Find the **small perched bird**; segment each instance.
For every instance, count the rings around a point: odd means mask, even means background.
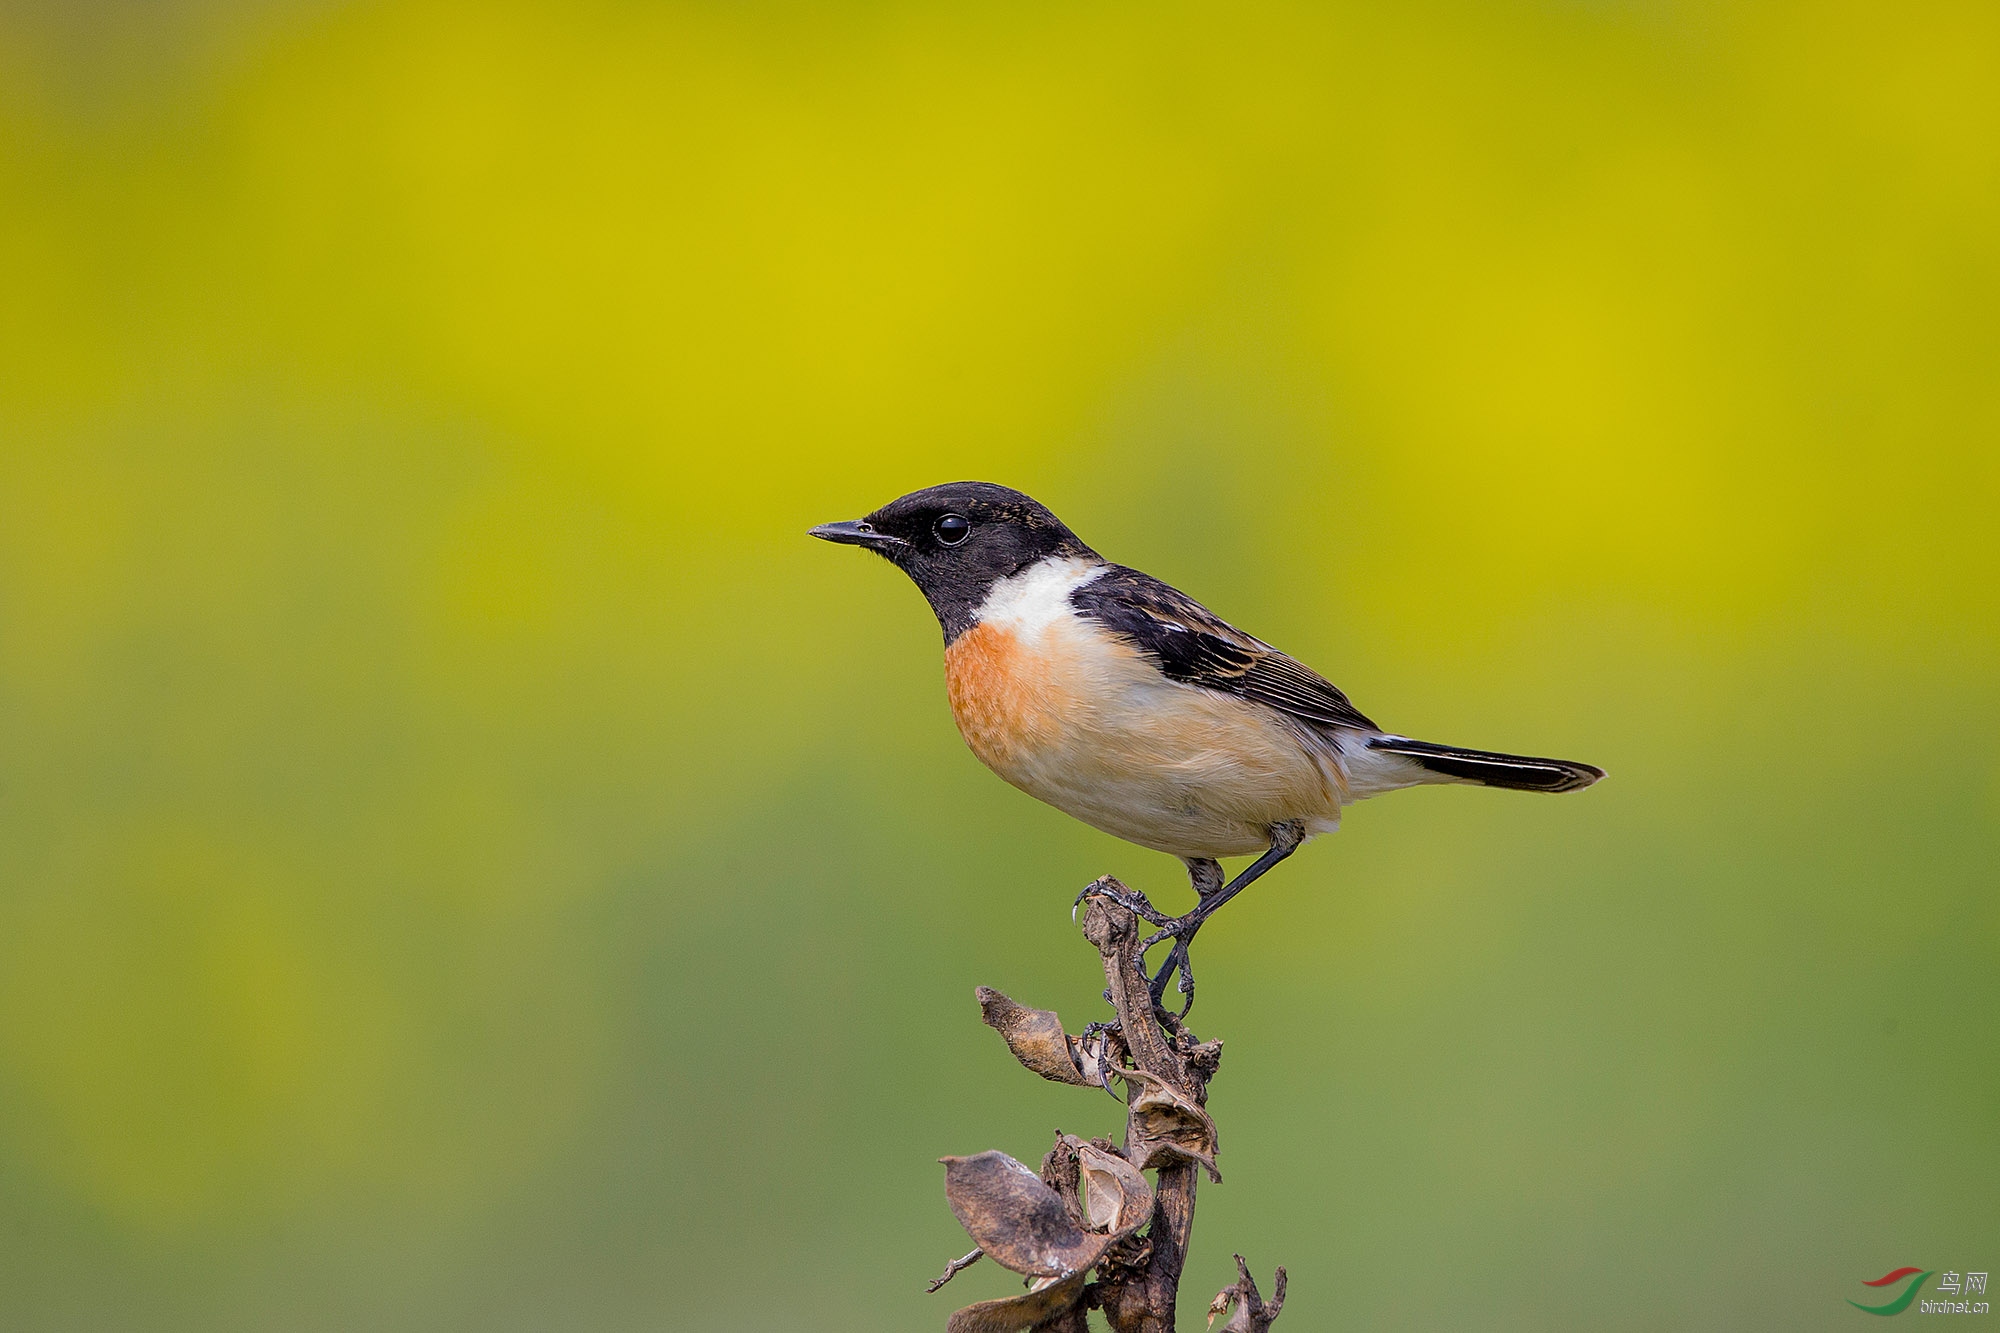
[[[1593,765],[1433,744],[1384,732],[1320,675],[1147,574],[1103,560],[1038,501],[989,482],[958,482],[915,491],[858,520],[815,526],[809,535],[873,550],[901,568],[925,595],[943,630],[948,697],[956,724],[972,752],[1011,785],[1105,832],[1185,861],[1199,903],[1184,916],[1169,919],[1140,897],[1126,903],[1161,929],[1146,945],[1174,942],[1150,988],[1158,1006],[1176,970],[1188,1012],[1194,1000],[1188,945],[1213,912],[1313,836],[1337,829],[1344,805],[1382,792],[1431,783],[1463,783],[1549,793],[1582,789],[1605,775]],[[1218,858],[1250,854],[1257,859],[1226,884]]]

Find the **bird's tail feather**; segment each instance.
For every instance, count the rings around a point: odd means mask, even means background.
[[[1384,751],[1408,758],[1440,778],[1508,789],[1550,792],[1564,792],[1586,788],[1605,776],[1603,770],[1590,765],[1566,760],[1513,755],[1417,741],[1398,736],[1383,735],[1368,739],[1368,749]]]

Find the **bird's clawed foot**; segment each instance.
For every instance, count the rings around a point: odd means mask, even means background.
[[[1078,909],[1086,898],[1095,895],[1107,898],[1126,908],[1153,926],[1164,927],[1172,925],[1175,919],[1167,916],[1152,905],[1144,895],[1125,888],[1106,876],[1086,886],[1073,901],[1072,916],[1074,920]]]
[[[1133,912],[1136,916],[1159,930],[1142,945],[1141,957],[1162,941],[1171,939],[1173,944],[1159,972],[1150,978],[1149,987],[1153,1007],[1162,1018],[1184,1019],[1193,1006],[1194,984],[1188,945],[1207,915],[1199,908],[1182,917],[1171,917],[1157,909],[1144,895],[1123,887],[1107,877],[1093,882],[1078,894],[1072,905],[1073,920],[1084,899],[1093,895],[1103,896]],[[1187,1000],[1177,1015],[1165,1008],[1164,1001],[1169,982],[1178,973],[1180,978],[1178,990]],[[1195,882],[1198,892],[1207,886],[1197,866]]]
[[[1111,1085],[1113,1074],[1122,1074],[1122,1064],[1126,1047],[1121,1023],[1094,1021],[1087,1024],[1076,1040],[1086,1059],[1084,1070],[1086,1076],[1094,1075],[1105,1092],[1116,1100],[1121,1100]]]
[[[1195,995],[1195,983],[1192,970],[1189,946],[1204,918],[1198,913],[1191,913],[1184,917],[1155,923],[1163,928],[1145,942],[1142,952],[1163,941],[1171,940],[1172,944],[1165,962],[1149,982],[1153,1006],[1162,1015],[1183,1021],[1191,1011]],[[1178,992],[1185,997],[1185,1003],[1177,1015],[1169,1012],[1164,1003],[1169,983],[1179,973]]]

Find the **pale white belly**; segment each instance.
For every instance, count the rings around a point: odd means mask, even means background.
[[[1299,819],[1311,834],[1336,828],[1346,789],[1338,747],[1331,740],[1266,708],[1168,679],[1129,645],[1087,620],[1068,617],[1028,628],[982,622],[946,649],[947,681],[954,717],[970,749],[1007,782],[1103,831],[1149,848],[1185,857],[1258,854],[1269,846],[1271,825]]]

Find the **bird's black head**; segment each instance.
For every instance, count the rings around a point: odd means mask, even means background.
[[[1044,506],[1019,491],[984,482],[958,482],[935,486],[902,496],[859,520],[826,524],[810,530],[810,535],[834,542],[871,548],[901,568],[924,593],[950,642],[971,625],[973,613],[985,601],[994,584],[1049,556],[1095,556],[1083,543]]]

